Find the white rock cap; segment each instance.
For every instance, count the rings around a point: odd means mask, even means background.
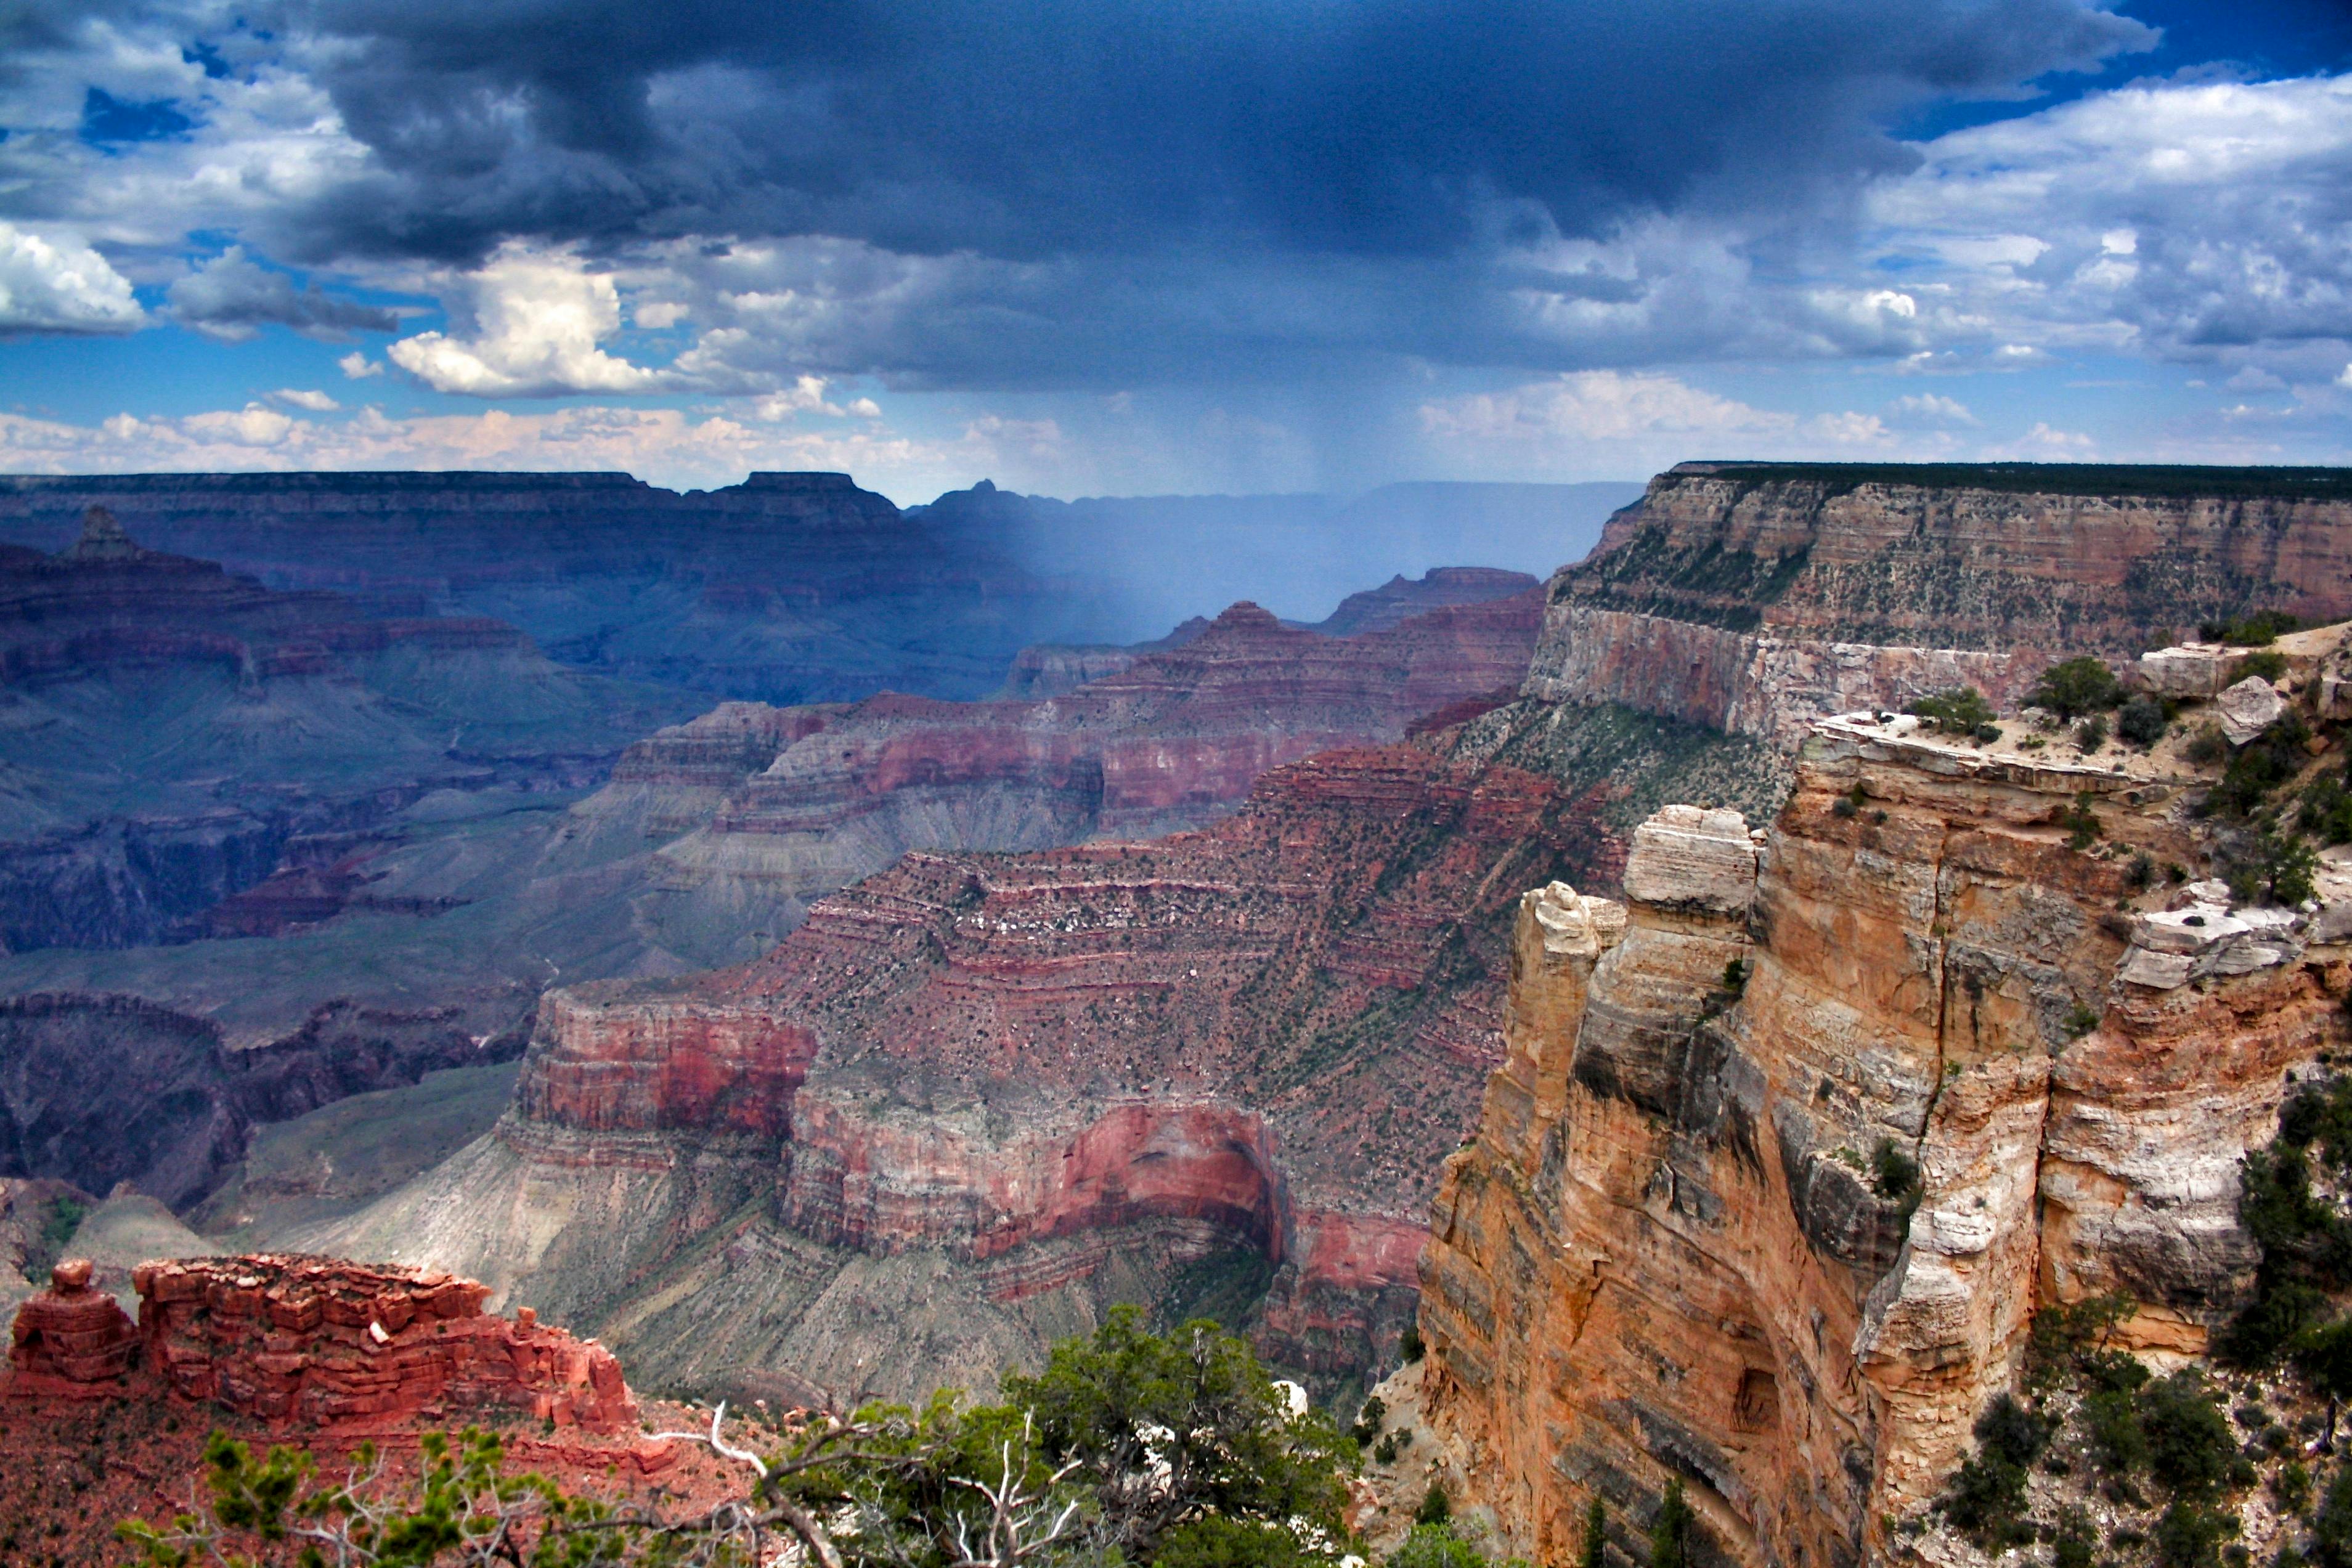
[[[1623,880],[1627,898],[1637,904],[1745,918],[1754,897],[1759,852],[1743,815],[1736,810],[1669,804],[1634,830]]]

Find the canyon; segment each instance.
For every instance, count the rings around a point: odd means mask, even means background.
[[[882,869],[910,849],[1036,850],[1106,835],[1134,837],[1199,826],[1233,810],[1267,769],[1327,750],[1398,740],[1422,716],[1465,704],[1493,706],[1509,696],[1533,649],[1541,610],[1533,580],[1501,572],[1437,572],[1351,598],[1334,619],[1343,634],[1286,626],[1255,604],[1236,604],[1171,646],[1097,659],[1087,682],[1046,697],[959,705],[887,693],[856,705],[782,709],[736,703],[646,738],[623,756],[608,787],[573,810],[568,831],[577,843],[656,841],[636,918],[675,951],[712,963],[753,957],[786,936],[814,899]],[[1043,659],[1013,673],[1013,683],[1042,690]]]
[[[1265,774],[1240,811],[1196,832],[1017,855],[920,853],[813,906],[807,923],[761,960],[686,981],[596,983],[548,995],[511,1112],[488,1136],[350,1219],[289,1234],[281,1243],[477,1274],[516,1301],[593,1329],[662,1385],[853,1400],[949,1381],[980,1388],[1121,1298],[1179,1302],[1221,1289],[1271,1355],[1328,1386],[1358,1379],[1392,1347],[1411,1308],[1423,1203],[1492,1062],[1511,890],[1556,872],[1610,878],[1609,843],[1580,803],[1536,776],[1403,746],[1329,753]]]
[[[1397,1329],[1404,1239],[1433,1162],[1472,1121],[1470,1085],[1503,1056],[1498,1031],[1455,1018],[1450,1071],[1419,1085],[1437,1109],[1412,1118],[1383,1095],[1370,1132],[1347,1107],[1375,1092],[1348,1064],[1428,1033],[1456,989],[1498,1018],[1505,939],[1483,912],[1511,893],[1497,850],[1428,901],[1405,957],[1369,989],[1354,964],[1406,924],[1377,899],[1334,915],[1329,890],[1393,882],[1440,777],[1541,795],[1527,854],[1585,865],[1582,887],[1609,890],[1648,816],[1677,795],[1772,821],[1796,777],[1790,727],[1841,702],[1884,709],[1971,679],[2009,702],[2071,641],[2081,617],[2059,603],[2072,549],[2036,546],[2049,517],[2131,507],[1978,473],[1981,493],[1748,470],[1712,491],[1712,470],[1662,476],[1595,557],[1557,573],[1520,688],[1464,697],[1409,725],[1402,743],[1274,768],[1236,816],[1171,839],[984,857],[917,853],[825,900],[773,953],[704,977],[556,990],[542,1006],[513,1111],[492,1134],[361,1215],[300,1234],[298,1243],[458,1268],[610,1335],[656,1376],[687,1385],[871,1393],[919,1364],[977,1385],[1124,1292],[1171,1312],[1208,1291],[1243,1315],[1264,1349],[1328,1390],[1372,1375]],[[835,714],[733,707],[647,742],[614,780],[638,795],[615,821],[708,820],[690,856],[774,873],[809,825],[877,821],[867,780],[919,784],[902,801],[1015,800],[1028,821],[1084,812],[1105,831],[1164,830],[1169,796],[1128,791],[1113,748],[1082,779],[1054,747],[1066,716],[1110,710],[1176,731],[1232,698],[1204,672],[1183,705],[1137,695],[1157,672],[1236,657],[1253,641],[1303,636],[1240,608],[1190,638],[1031,708],[1029,750],[956,732],[965,716],[890,697]],[[1906,644],[1831,641],[1873,627],[1808,612],[1768,638],[1784,653],[1747,676],[1781,706],[1769,722],[1744,723],[1672,637],[1727,632],[1701,594],[1726,549],[1756,557],[1759,507],[1788,548],[1761,608],[1837,598],[1809,563],[1908,552],[1948,563],[1906,580]],[[2231,526],[2168,549],[2180,601],[2224,613],[2324,597],[2332,501],[2287,498],[2275,579],[2228,565]],[[1207,929],[1244,921],[1271,945],[1241,971],[1187,963],[1181,981],[1155,966],[1149,935],[1171,919]],[[1265,892],[1298,879],[1293,844],[1268,841],[1279,822],[1315,848],[1324,887],[1287,894],[1316,938],[1288,941]],[[992,930],[993,945],[1029,954],[1019,984],[972,945]],[[1400,622],[1429,629],[1500,612],[1497,601]],[[1968,561],[1967,602],[1916,589]],[[1460,983],[1433,977],[1431,940],[1459,947]],[[1317,1064],[1294,1082],[1263,1075],[1287,1052]],[[1835,677],[1787,679],[1791,651]],[[1245,661],[1230,693],[1253,693]]]
[[[601,680],[549,664],[512,628],[479,619],[377,618],[332,593],[274,591],[207,562],[143,549],[103,508],[89,510],[78,542],[54,557],[15,547],[0,551],[0,758],[11,783],[0,806],[0,946],[14,951],[54,946],[126,946],[198,935],[215,905],[261,883],[289,853],[297,862],[332,856],[333,845],[436,791],[559,789],[597,777],[635,733],[692,708],[680,695]]]
[[[2295,472],[1698,464],[1667,473],[1538,595],[1454,576],[1390,584],[1311,630],[1242,604],[1150,647],[1040,643],[980,703],[893,693],[793,706],[739,701],[645,736],[543,841],[541,867],[569,867],[541,930],[600,931],[614,968],[559,973],[499,1048],[524,1050],[512,1103],[488,1133],[361,1208],[264,1218],[238,1245],[379,1259],[453,1275],[603,1337],[650,1386],[805,1404],[982,1387],[1124,1301],[1240,1323],[1273,1362],[1341,1403],[1389,1368],[1415,1315],[1430,1348],[1415,1398],[1505,1543],[1549,1561],[1573,1552],[1595,1494],[1633,1554],[1670,1477],[1688,1486],[1710,1561],[1858,1563],[1885,1555],[1956,1466],[2042,1307],[2128,1290],[2127,1344],[2190,1356],[2243,1294],[2255,1258],[2235,1217],[2235,1164],[2340,1025],[2352,869],[2326,862],[2308,915],[2242,907],[2213,881],[2248,853],[2242,829],[2196,814],[2219,769],[2186,751],[2203,704],[2252,728],[2298,704],[2333,768],[2351,674],[2332,630],[2281,642],[2279,685],[2244,690],[2242,650],[2156,647],[2260,608],[2342,621],[2352,501]],[[2044,667],[2093,652],[2190,706],[2153,751],[2083,747],[2018,716]],[[1998,740],[1943,739],[1899,709],[1967,683],[2002,710]],[[457,875],[368,883],[381,896],[457,897]],[[469,903],[430,916],[332,916],[464,932]],[[280,886],[282,906],[332,895],[319,879]]]
[[[0,476],[0,540],[51,551],[70,543],[88,506],[104,506],[152,547],[220,562],[276,590],[331,589],[384,616],[488,617],[520,630],[553,660],[622,678],[780,705],[858,700],[883,689],[956,700],[992,692],[1020,648],[1037,643],[1136,643],[1243,597],[1320,608],[1382,576],[1464,562],[1546,570],[1585,550],[1606,511],[1632,497],[1627,486],[1436,486],[1391,487],[1347,504],[1321,496],[1048,500],[980,486],[904,510],[838,473],[753,473],[740,486],[676,494],[618,473],[391,473]]]

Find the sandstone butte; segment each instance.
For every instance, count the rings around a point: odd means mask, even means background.
[[[1613,881],[1614,855],[1588,803],[1523,770],[1400,747],[1333,752],[1267,772],[1240,812],[1197,832],[1016,855],[919,853],[817,905],[772,954],[736,968],[676,981],[586,984],[547,995],[512,1110],[490,1135],[356,1218],[295,1237],[294,1245],[462,1270],[610,1339],[644,1377],[712,1391],[767,1389],[794,1399],[922,1393],[938,1382],[976,1387],[1090,1323],[1108,1299],[1178,1303],[1226,1281],[1230,1314],[1263,1295],[1259,1343],[1282,1364],[1343,1381],[1390,1357],[1412,1302],[1427,1200],[1441,1156],[1460,1141],[1496,1051],[1510,907],[1518,889],[1558,874]]]
[[[2206,867],[2211,831],[2188,810],[2206,783],[2168,742],[2152,756],[2084,762],[2063,747],[1963,747],[1865,711],[1813,727],[1787,806],[1761,834],[1730,812],[1673,807],[1637,830],[1617,901],[1549,884],[1520,900],[1504,1025],[1508,1055],[1488,1083],[1475,1139],[1447,1161],[1421,1268],[1428,1418],[1472,1457],[1467,1487],[1496,1507],[1511,1547],[1556,1563],[1576,1552],[1587,1500],[1601,1495],[1633,1553],[1670,1477],[1684,1478],[1714,1552],[1733,1563],[1852,1564],[1886,1557],[1890,1522],[1916,1516],[1963,1458],[1976,1414],[2011,1380],[2035,1311],[2119,1290],[2137,1302],[2124,1343],[2190,1355],[2247,1296],[2259,1253],[2237,1218],[2239,1160],[2270,1135],[2290,1082],[2345,1036],[2340,999],[2352,976],[2352,868],[2325,862],[2314,912],[2231,908],[2219,882],[2138,888],[2133,860]],[[2295,699],[2341,720],[2342,627],[2295,639]],[[1871,1162],[1883,1145],[1916,1160],[1918,1194],[1881,1193]],[[2103,836],[2077,850],[2059,816],[2087,798]]]
[[[519,1310],[510,1318],[484,1312],[485,1286],[444,1274],[268,1253],[151,1262],[135,1270],[139,1322],[92,1284],[89,1260],[70,1260],[53,1268],[50,1286],[18,1307],[0,1381],[0,1562],[119,1562],[114,1523],[126,1518],[162,1521],[186,1510],[207,1435],[218,1429],[255,1448],[286,1443],[310,1452],[326,1479],[370,1448],[394,1481],[419,1464],[419,1437],[478,1427],[499,1434],[510,1469],[541,1471],[584,1493],[687,1511],[713,1505],[740,1487],[740,1473],[699,1445],[646,1434],[707,1428],[711,1414],[656,1402],[640,1406],[610,1353]]]

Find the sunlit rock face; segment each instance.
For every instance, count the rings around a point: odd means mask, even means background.
[[[2315,915],[2204,908],[2198,883],[2176,910],[2119,915],[2134,856],[2196,864],[2178,779],[2050,764],[1943,743],[1865,716],[1818,726],[1799,766],[1795,793],[1759,846],[1722,814],[1669,810],[1636,833],[1618,903],[1549,885],[1524,897],[1514,946],[1505,1062],[1490,1081],[1476,1141],[1447,1162],[1422,1275],[1434,1418],[1477,1455],[1472,1488],[1497,1506],[1515,1548],[1556,1560],[1575,1549],[1587,1499],[1604,1495],[1631,1550],[1670,1476],[1685,1477],[1717,1556],[1740,1563],[1861,1563],[1884,1544],[1884,1522],[1924,1502],[1959,1461],[1976,1413],[2009,1380],[2036,1306],[2124,1289],[2142,1304],[2124,1332],[2131,1343],[2194,1352],[2248,1291],[2257,1254],[2236,1218],[2237,1161],[2270,1133],[2289,1071],[2339,1039],[2343,952],[2309,940]],[[2059,818],[2088,792],[2104,837],[2078,850]],[[2198,966],[2194,984],[2147,967],[2163,957]]]

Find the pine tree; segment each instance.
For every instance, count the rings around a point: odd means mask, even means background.
[[[1694,1516],[1685,1496],[1684,1483],[1680,1478],[1670,1479],[1651,1529],[1651,1568],[1687,1568],[1687,1544]]]

